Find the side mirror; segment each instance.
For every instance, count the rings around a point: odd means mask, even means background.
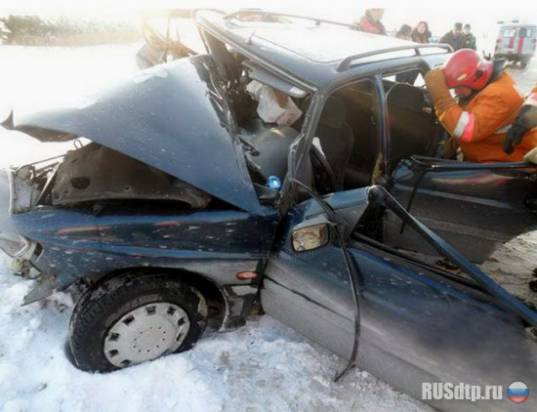
[[[330,239],[330,228],[333,224],[323,215],[317,217],[303,222],[293,228],[292,235],[292,243],[293,249],[297,252],[302,252],[317,249],[327,245]]]

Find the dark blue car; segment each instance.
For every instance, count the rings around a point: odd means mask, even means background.
[[[526,163],[475,164],[442,158],[443,134],[421,82],[428,69],[443,62],[450,50],[441,45],[422,45],[358,32],[338,23],[251,11],[228,14],[204,10],[195,16],[207,53],[196,55],[185,46],[190,56],[151,67],[99,97],[80,106],[29,114],[14,113],[2,125],[45,141],[85,140],[63,156],[0,173],[0,247],[14,258],[14,266],[22,275],[39,279],[25,303],[35,302],[69,286],[80,297],[72,316],[69,343],[75,364],[84,371],[109,371],[191,348],[207,327],[223,330],[241,326],[255,306],[348,360],[348,367],[356,364],[412,396],[422,398],[422,383],[438,382],[504,386],[520,380],[533,390],[537,387],[536,308],[509,293],[473,264],[483,262],[498,245],[532,228],[537,197],[536,168]],[[304,114],[292,127],[263,123],[256,114],[256,104],[244,89],[252,79],[289,95]],[[537,410],[535,396],[519,406],[506,400],[456,401],[425,399],[437,408],[456,410]]]

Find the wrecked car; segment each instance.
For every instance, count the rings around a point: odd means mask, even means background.
[[[358,32],[341,23],[285,15],[271,20],[251,18],[268,14],[260,11],[225,13],[209,10],[196,12],[196,21],[207,52],[149,68],[84,105],[26,114],[13,113],[2,125],[44,141],[80,142],[62,157],[6,170],[0,174],[0,247],[13,257],[15,270],[38,281],[24,302],[34,302],[71,287],[80,295],[72,315],[68,342],[77,368],[107,372],[191,348],[207,328],[226,330],[242,325],[254,305],[349,361],[342,373],[357,364],[402,391],[420,399],[422,382],[463,382],[475,385],[505,385],[521,380],[531,388],[537,383],[537,313],[532,305],[511,294],[474,264],[484,261],[497,246],[535,226],[536,168],[528,163],[476,164],[441,158],[439,150],[446,136],[435,118],[422,83],[423,75],[450,55],[449,46],[424,45]],[[256,104],[245,90],[252,79],[289,95],[305,115],[291,127],[265,123],[256,115]],[[509,401],[430,401],[435,408],[455,410],[506,410]],[[530,399],[517,410],[535,410],[535,400]]]

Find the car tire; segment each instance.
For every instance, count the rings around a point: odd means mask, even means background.
[[[75,365],[82,370],[96,372],[107,372],[160,357],[165,354],[182,352],[191,348],[203,333],[207,323],[207,303],[202,294],[196,289],[167,274],[152,274],[132,273],[109,279],[84,294],[77,303],[70,320],[69,344]]]

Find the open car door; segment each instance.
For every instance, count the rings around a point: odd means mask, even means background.
[[[500,163],[480,164],[436,159],[416,156],[400,163],[392,175],[390,191],[407,209],[411,213],[444,238],[474,263],[483,263],[497,247],[519,235],[534,229],[537,224],[536,208],[537,204],[537,167],[526,163]],[[395,247],[435,256],[435,251],[421,240],[413,231],[407,229],[392,216],[386,219],[384,227],[384,241]]]
[[[355,338],[359,342],[357,364],[397,388],[417,398],[422,398],[422,382],[462,382],[472,385],[501,385],[505,388],[514,381],[537,382],[537,343],[524,331],[527,325],[537,325],[537,314],[510,295],[437,235],[406,212],[398,202],[382,188],[375,187],[336,193],[323,199],[334,211],[348,236],[341,245],[333,234],[334,226],[326,222],[322,209],[312,200],[305,201],[291,210],[283,227],[281,239],[266,268],[261,291],[261,301],[265,312],[346,359],[350,358]],[[358,221],[373,216],[382,216],[384,210],[389,210],[421,235],[421,239],[466,272],[472,280],[460,278],[411,257],[400,254],[378,242],[368,241],[353,229]],[[508,410],[514,406],[519,410],[536,410],[536,399],[521,405],[513,405],[505,397],[501,400],[479,401],[429,401],[435,408],[466,411],[487,410]],[[358,311],[359,333],[355,334],[355,316],[353,293],[341,248],[346,247],[361,278]]]

